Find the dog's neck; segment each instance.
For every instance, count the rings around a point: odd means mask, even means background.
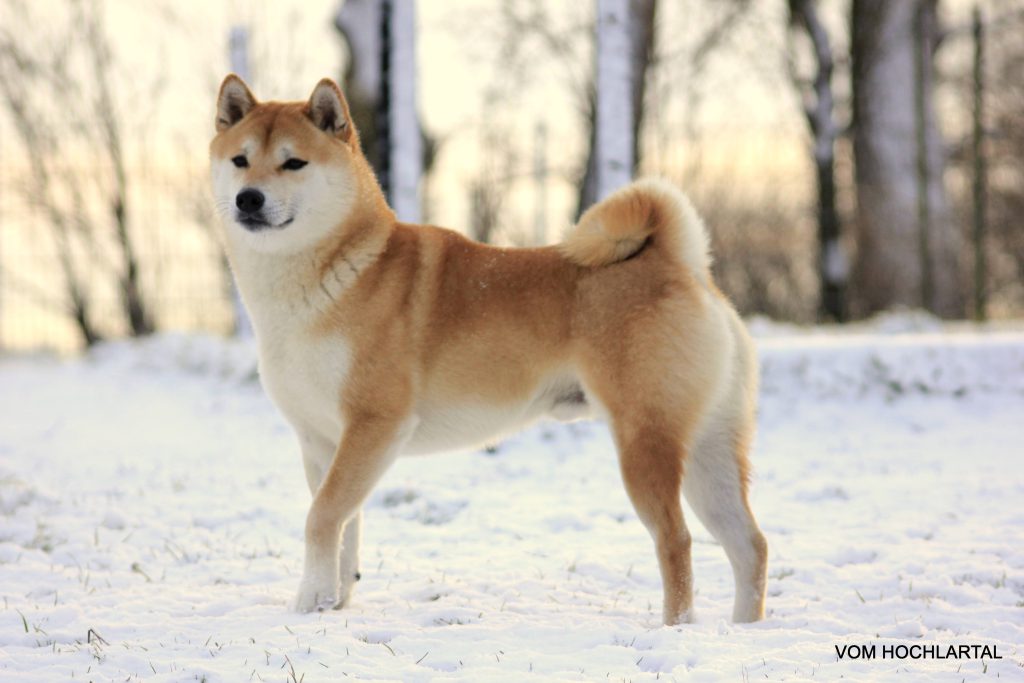
[[[258,337],[269,328],[287,322],[300,325],[329,312],[338,300],[353,286],[362,272],[376,261],[385,248],[394,226],[393,214],[366,210],[353,212],[331,235],[312,247],[293,253],[260,253],[238,242],[228,241],[227,252],[234,276]]]

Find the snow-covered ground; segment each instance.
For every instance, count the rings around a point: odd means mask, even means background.
[[[1023,680],[1024,658],[1024,332],[945,333],[939,326],[896,321],[849,333],[795,331],[755,321],[764,369],[753,505],[770,543],[768,619],[753,625],[731,625],[732,577],[721,549],[693,519],[697,624],[660,627],[660,585],[653,548],[622,490],[608,433],[601,424],[541,424],[503,443],[497,451],[403,459],[391,470],[367,504],[361,581],[350,609],[299,616],[286,610],[301,570],[301,533],[308,499],[295,440],[251,376],[252,351],[237,344],[199,337],[161,337],[141,344],[109,344],[85,358],[65,362],[46,356],[0,358],[0,681],[336,681],[344,679],[404,681],[757,680]],[[1002,659],[926,660],[880,659],[883,644],[994,645]],[[879,659],[838,661],[835,647],[876,644]]]

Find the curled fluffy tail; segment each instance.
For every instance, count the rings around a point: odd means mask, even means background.
[[[709,277],[710,262],[707,234],[702,221],[685,195],[667,181],[656,179],[644,179],[626,186],[590,208],[560,246],[564,255],[578,265],[590,267],[604,266],[624,260],[647,248],[656,248],[673,254],[697,276],[705,279]]]

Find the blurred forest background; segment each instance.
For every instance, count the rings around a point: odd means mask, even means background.
[[[802,323],[853,320],[896,307],[922,309],[944,318],[1020,318],[1024,304],[1024,0],[621,0],[630,42],[622,62],[630,85],[623,139],[631,141],[634,175],[665,175],[689,193],[710,227],[718,280],[742,312]],[[381,119],[381,13],[413,0],[261,0],[238,2],[91,0],[0,0],[0,348],[78,349],[101,339],[175,329],[230,333],[237,325],[229,273],[221,253],[205,174],[216,90],[226,71],[241,70],[262,99],[305,99],[319,78],[332,75],[345,89],[371,160],[383,165],[375,139]],[[598,117],[599,11],[605,1],[455,0],[415,3],[415,63],[423,173],[418,198],[421,218],[503,246],[553,243],[595,198],[602,136]]]

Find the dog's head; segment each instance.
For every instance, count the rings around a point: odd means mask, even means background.
[[[230,240],[263,252],[295,252],[316,244],[342,224],[354,208],[367,168],[345,99],[337,85],[329,79],[322,79],[306,102],[258,102],[241,78],[231,74],[222,82],[217,102],[216,135],[210,145],[212,186],[217,209]]]

